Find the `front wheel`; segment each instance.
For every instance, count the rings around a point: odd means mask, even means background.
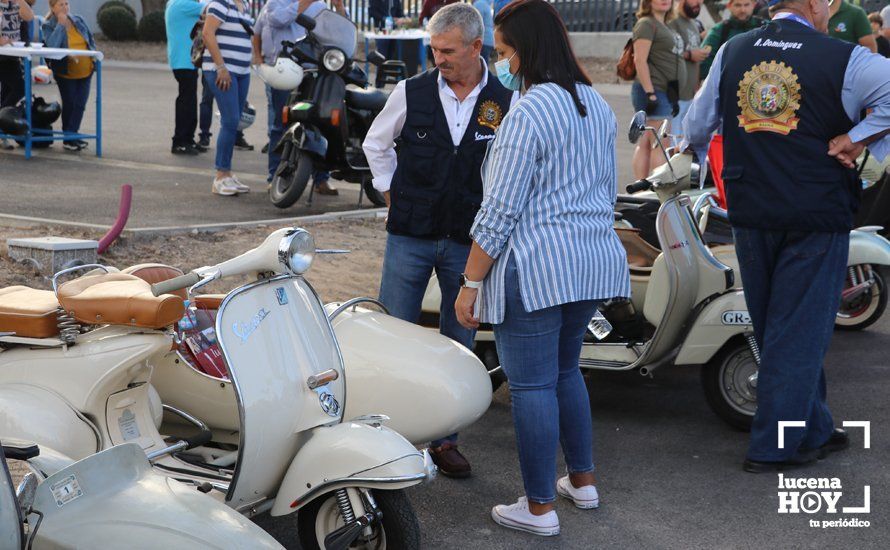
[[[305,153],[299,150],[294,150],[293,144],[289,143],[285,145],[281,160],[272,180],[270,190],[270,200],[277,208],[288,208],[298,201],[304,191],[313,172],[313,163],[311,158]]]
[[[386,206],[385,198],[383,194],[375,188],[370,180],[366,180],[368,181],[363,182],[362,187],[366,197],[372,202],[375,206],[380,207]]]
[[[859,296],[849,300],[842,299],[835,321],[835,327],[840,330],[862,330],[876,322],[883,315],[888,300],[885,282],[880,270],[871,265],[871,272],[873,283],[869,289]],[[868,265],[857,265],[849,268],[861,280],[864,273],[868,271]],[[849,274],[844,286],[844,293],[852,288],[855,281]]]
[[[376,490],[371,493],[382,515],[382,519],[373,523],[349,548],[382,550],[386,549],[411,550],[420,549],[420,526],[412,506],[404,490],[388,491]],[[302,548],[306,550],[324,549],[326,536],[345,525],[340,510],[335,493],[328,493],[312,502],[298,512],[298,534]],[[357,510],[353,510],[357,516],[365,512]],[[349,493],[358,490],[349,488]]]
[[[701,379],[706,399],[713,411],[723,420],[734,428],[744,431],[750,431],[757,405],[756,396],[758,366],[746,340],[740,339],[727,345],[701,369]]]

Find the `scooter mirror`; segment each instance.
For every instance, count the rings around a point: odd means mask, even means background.
[[[35,500],[38,486],[37,476],[33,473],[27,473],[24,477],[16,489],[16,496],[18,503],[23,515],[25,516],[29,514]]]
[[[375,50],[368,55],[368,61],[372,64],[379,67],[386,61],[386,57],[379,52]]]
[[[628,138],[631,144],[636,144],[646,129],[646,115],[645,111],[637,111],[634,115],[631,121],[628,133]]]
[[[669,136],[668,130],[669,124],[669,119],[665,119],[659,128],[658,133],[659,139],[663,139]]]

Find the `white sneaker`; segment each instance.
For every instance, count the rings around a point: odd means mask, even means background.
[[[5,150],[11,150],[15,148],[16,147],[5,138],[1,138],[3,139],[0,139],[0,149]]]
[[[567,475],[557,480],[557,493],[561,496],[570,500],[574,503],[577,508],[584,509],[591,509],[599,507],[599,502],[598,493],[595,485],[589,485],[579,488],[575,488]]]
[[[219,195],[228,196],[237,195],[239,191],[231,177],[221,178],[214,178],[212,186],[212,192]]]
[[[560,534],[559,520],[554,510],[540,516],[532,514],[529,510],[527,498],[523,496],[513,505],[498,505],[492,508],[491,515],[495,523],[505,527],[523,531],[542,536],[554,536]]]
[[[249,186],[240,182],[235,175],[232,175],[231,178],[238,193],[249,193],[251,190]]]

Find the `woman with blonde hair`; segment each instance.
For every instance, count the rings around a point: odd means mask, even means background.
[[[78,134],[90,92],[91,77],[95,69],[93,59],[87,56],[68,56],[61,60],[47,60],[60,92],[62,107],[62,129],[65,133]],[[77,50],[96,50],[92,33],[82,17],[71,13],[68,0],[49,0],[50,11],[42,28],[47,47]],[[68,139],[63,142],[63,149],[70,151],[79,151],[87,147],[87,141],[76,139]]]
[[[633,29],[634,58],[637,75],[631,89],[631,100],[635,111],[646,111],[648,125],[657,125],[677,114],[679,110],[679,85],[686,77],[686,68],[682,57],[684,49],[682,38],[666,24],[674,17],[672,0],[642,0],[637,14],[638,20]],[[664,162],[659,150],[652,150],[652,136],[646,132],[638,142],[634,152],[632,164],[634,178],[641,179],[648,176],[652,169]]]

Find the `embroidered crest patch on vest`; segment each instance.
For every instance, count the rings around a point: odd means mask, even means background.
[[[737,93],[739,100],[738,105],[742,113],[738,117],[740,126],[748,133],[766,131],[787,135],[796,128],[799,118],[795,116],[800,106],[800,94],[801,88],[796,75],[782,62],[769,61],[754,66],[744,74]]]
[[[501,108],[495,101],[487,100],[480,105],[477,121],[479,125],[487,127],[493,130],[497,130],[501,122],[503,115]]]

